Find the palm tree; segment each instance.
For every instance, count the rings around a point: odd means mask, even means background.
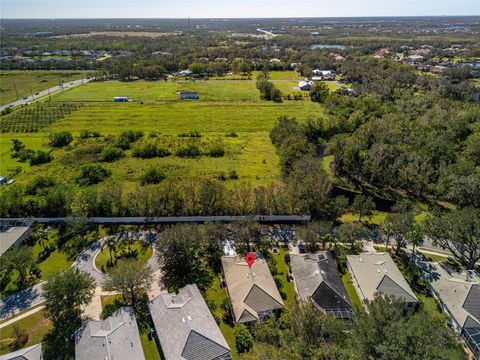
[[[115,259],[116,261],[115,250],[116,252],[117,243],[114,236],[107,238],[105,246],[106,246],[109,252],[110,258],[112,262],[112,264]]]
[[[424,236],[422,232],[418,230],[415,229],[410,231],[406,234],[407,242],[413,245],[413,254],[415,254],[415,247],[418,246],[422,245],[424,241]]]

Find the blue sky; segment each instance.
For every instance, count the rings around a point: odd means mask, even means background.
[[[175,1],[153,0],[26,0],[0,0],[1,18],[185,18],[189,16],[193,18],[217,18],[228,17],[232,18],[253,17],[340,17],[363,16],[423,16],[446,15],[480,15],[480,0],[376,0],[372,1],[356,0],[331,0],[327,1],[265,0],[179,0]]]

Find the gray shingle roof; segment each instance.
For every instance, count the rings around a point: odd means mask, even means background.
[[[161,294],[149,303],[150,311],[161,346],[166,360],[211,360],[230,359],[229,347],[199,290],[197,286],[195,284],[185,286],[179,290],[178,294],[166,293]]]
[[[109,360],[145,360],[145,356],[143,350],[135,316],[132,307],[122,307],[107,319],[100,321],[88,321],[75,333],[75,360],[90,360],[94,359]]]
[[[4,355],[0,356],[0,360],[41,360],[43,359],[42,352],[42,346],[41,344],[37,344],[32,346],[18,350],[14,352]]]
[[[222,257],[222,264],[235,318],[235,322],[246,322],[261,318],[261,313],[284,308],[284,304],[273,278],[269,270],[266,260],[258,257],[253,264],[250,270],[244,258],[237,255],[235,256],[226,256]]]
[[[428,268],[428,273],[425,277],[430,283],[432,288],[455,321],[462,328],[465,324],[470,317],[469,323],[471,327],[473,322],[480,324],[480,274],[473,272],[465,272],[458,273],[444,267],[438,263],[433,263]]]
[[[25,220],[12,220],[0,219],[0,255],[2,255],[12,246],[17,243],[17,245],[31,232],[32,226],[33,221],[27,219]]]
[[[418,300],[410,287],[389,254],[385,253],[363,253],[359,255],[347,255],[347,261],[352,274],[352,278],[356,284],[356,289],[361,299],[373,300],[375,293],[380,292],[387,295],[394,295],[398,297],[404,298],[406,302],[417,302]]]
[[[290,255],[292,272],[295,282],[295,286],[300,299],[306,299],[311,298],[314,293],[322,283],[325,283],[351,306],[348,296],[342,282],[335,262],[330,253],[326,251],[315,254],[310,254]]]

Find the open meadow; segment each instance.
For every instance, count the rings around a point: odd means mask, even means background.
[[[322,106],[309,100],[276,102],[259,101],[259,94],[254,81],[145,82],[97,82],[67,90],[52,96],[52,101],[46,101],[13,112],[0,120],[1,126],[11,130],[2,133],[0,144],[1,174],[8,177],[19,165],[23,171],[14,177],[18,183],[27,183],[36,175],[49,175],[62,182],[74,183],[79,171],[79,167],[88,163],[97,162],[111,171],[111,176],[100,185],[108,186],[119,181],[126,186],[136,186],[146,170],[152,167],[159,167],[169,178],[221,178],[233,172],[237,174],[238,178],[226,179],[228,185],[238,181],[247,181],[256,184],[267,184],[279,178],[280,174],[279,159],[269,137],[269,132],[278,117],[283,115],[295,117],[301,121],[322,114]],[[68,147],[52,150],[54,160],[47,164],[33,166],[10,158],[12,139],[18,139],[24,143],[27,149],[51,151],[48,145],[48,134],[61,131],[71,132],[76,139]],[[125,151],[124,157],[113,162],[106,162],[99,160],[98,152],[105,148],[113,136],[117,136],[127,130],[140,130],[145,135],[133,144],[132,149]],[[133,156],[133,149],[153,143],[170,151],[170,156],[145,159]],[[200,92],[200,100],[176,101],[176,93],[181,88]],[[187,146],[196,146],[202,151],[202,157],[176,157],[177,150]],[[81,130],[98,131],[101,137],[93,139],[78,139]],[[214,146],[223,148],[224,155],[217,157],[207,155]],[[124,103],[115,103],[111,100],[115,96],[127,96],[135,101]],[[199,137],[183,136],[198,131]],[[94,156],[88,153],[94,146],[97,152]]]
[[[2,71],[0,75],[0,105],[4,105],[24,96],[30,96],[34,93],[48,88],[57,85],[63,81],[66,83],[86,77],[90,73],[83,71]]]

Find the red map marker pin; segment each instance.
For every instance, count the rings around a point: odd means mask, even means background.
[[[251,268],[255,260],[255,255],[252,253],[248,253],[245,257],[245,259],[249,267],[250,268]]]

